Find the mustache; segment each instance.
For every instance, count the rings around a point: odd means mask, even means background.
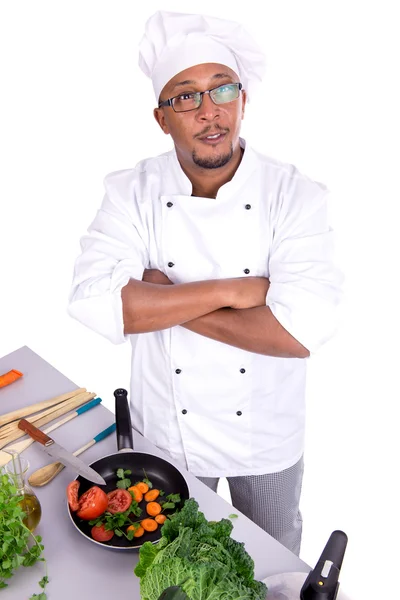
[[[213,131],[215,133],[219,133],[224,134],[229,132],[229,129],[224,129],[218,126],[210,126],[206,128],[206,129],[199,133],[194,136],[195,138],[198,137],[203,137],[207,135],[210,131]]]

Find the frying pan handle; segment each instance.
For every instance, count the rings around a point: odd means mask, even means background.
[[[117,443],[118,451],[133,450],[133,439],[131,421],[130,411],[127,396],[127,392],[124,388],[119,388],[114,391],[115,401],[116,423]]]

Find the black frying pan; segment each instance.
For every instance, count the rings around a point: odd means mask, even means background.
[[[133,440],[131,422],[126,390],[120,388],[114,391],[116,411],[116,428],[118,453],[106,456],[89,465],[104,478],[107,484],[106,486],[99,486],[107,493],[115,489],[118,480],[116,473],[119,468],[133,472],[129,477],[133,483],[143,480],[145,471],[148,479],[152,482],[154,488],[164,490],[166,496],[172,493],[180,493],[181,503],[172,511],[165,510],[165,514],[174,512],[182,507],[185,500],[189,498],[189,490],[185,479],[178,469],[162,458],[146,453],[137,452],[133,450]],[[140,538],[134,538],[130,542],[125,536],[121,537],[115,535],[109,542],[98,542],[91,537],[91,527],[88,522],[80,519],[67,506],[71,520],[80,533],[92,542],[105,548],[123,551],[138,550],[146,540],[155,543],[161,538],[161,526],[155,532],[147,532]],[[79,496],[94,485],[80,475],[76,478],[80,483]],[[141,516],[146,519],[145,503],[144,499],[139,505],[143,511]]]

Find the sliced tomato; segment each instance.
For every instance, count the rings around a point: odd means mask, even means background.
[[[132,497],[130,493],[126,490],[122,489],[117,489],[107,494],[108,498],[108,506],[107,510],[111,513],[125,512],[130,506],[132,502]]]
[[[74,480],[68,484],[66,492],[67,492],[67,497],[68,501],[71,511],[77,511],[79,508],[78,495],[78,491],[80,486],[80,482],[78,480]]]
[[[108,541],[114,536],[114,532],[111,530],[106,530],[104,525],[100,525],[102,526],[96,526],[92,527],[91,532],[92,537],[97,541],[102,542]]]
[[[108,502],[107,494],[97,486],[93,486],[82,495],[79,500],[79,509],[77,513],[78,517],[85,520],[91,520],[96,518],[103,514],[107,508]]]

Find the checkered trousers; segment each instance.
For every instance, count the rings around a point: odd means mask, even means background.
[[[295,554],[299,556],[302,530],[302,518],[299,507],[304,467],[303,456],[296,464],[282,471],[264,475],[231,477],[227,478],[229,485],[233,506],[245,515]],[[214,491],[217,491],[219,478],[211,478],[197,477]]]

